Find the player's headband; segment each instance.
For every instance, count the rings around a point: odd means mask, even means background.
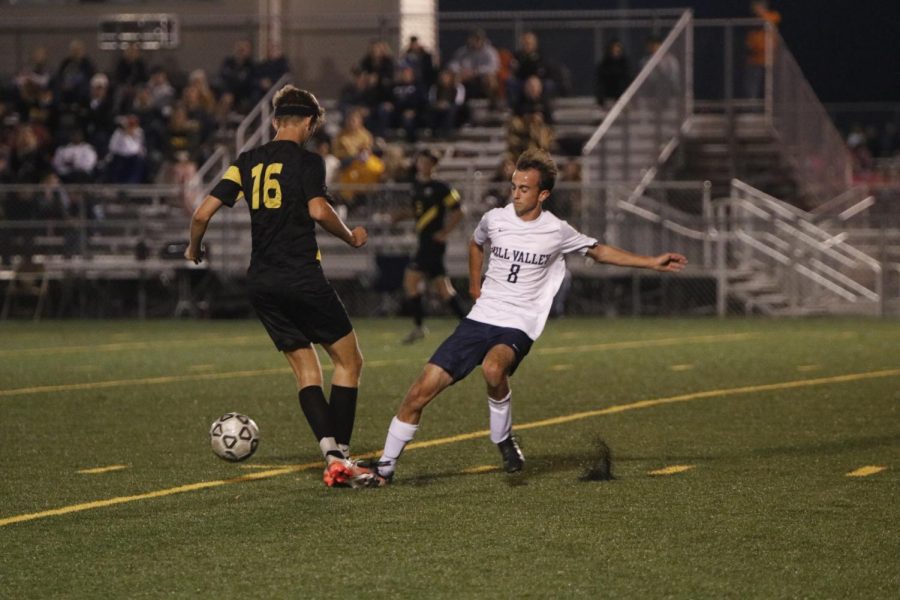
[[[274,115],[275,117],[296,116],[318,116],[319,112],[319,108],[303,105],[288,104],[286,105],[281,105],[275,108]]]

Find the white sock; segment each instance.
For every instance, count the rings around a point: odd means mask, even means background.
[[[382,475],[386,476],[390,475],[394,472],[398,458],[399,458],[408,442],[413,439],[418,428],[417,424],[404,423],[395,416],[391,422],[386,438],[383,453],[379,461],[378,471]]]
[[[512,423],[511,412],[511,390],[505,397],[499,400],[488,398],[489,403],[490,421],[490,438],[492,442],[496,444],[501,442],[510,436]]]
[[[320,448],[324,457],[326,457],[327,461],[330,452],[335,453],[339,453],[340,451],[334,437],[324,437],[319,442]]]

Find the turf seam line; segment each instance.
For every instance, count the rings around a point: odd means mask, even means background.
[[[761,391],[792,389],[837,383],[846,383],[868,379],[900,376],[900,368],[877,371],[855,373],[819,378],[697,392],[662,398],[640,401],[624,405],[620,405],[517,425],[517,431],[565,423],[586,418],[714,397],[725,397]],[[279,468],[250,473],[234,478],[195,483],[129,496],[125,496],[67,506],[55,509],[0,518],[0,527],[17,523],[135,501],[156,498],[231,484],[274,477],[321,466],[321,461],[297,465],[289,465]],[[489,435],[488,429],[458,435],[412,443],[406,447],[405,451],[455,443]],[[381,450],[357,456],[362,459],[379,457]]]

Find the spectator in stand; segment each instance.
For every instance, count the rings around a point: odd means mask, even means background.
[[[335,156],[341,160],[342,167],[338,179],[339,183],[352,185],[371,184],[379,182],[385,170],[384,163],[373,153],[374,139],[372,135],[364,126],[361,111],[353,110],[348,114],[343,128],[335,140],[334,151]],[[360,190],[348,189],[341,193],[344,200],[350,205],[359,201]]]
[[[15,79],[16,87],[20,90],[27,83],[31,83],[39,89],[44,90],[51,89],[51,70],[48,63],[48,53],[46,47],[38,47],[32,51],[30,64],[21,71]]]
[[[436,72],[432,54],[427,51],[421,44],[417,36],[411,36],[407,47],[400,60],[414,70],[414,79],[421,89],[428,90],[434,85]]]
[[[448,139],[459,125],[461,113],[465,110],[466,95],[464,86],[457,82],[455,74],[448,69],[443,69],[438,76],[437,82],[431,87],[428,97],[430,112],[430,125],[436,138]]]
[[[215,94],[209,84],[206,72],[202,69],[195,69],[189,74],[188,84],[183,92],[183,96],[188,89],[196,93],[196,97],[191,100],[192,104],[198,106],[211,115],[215,112],[217,103]]]
[[[643,90],[650,100],[650,106],[655,110],[665,109],[682,92],[680,63],[672,53],[667,53],[661,57],[659,65],[651,74],[645,82]],[[640,66],[641,70],[647,64],[660,49],[662,42],[658,36],[652,36],[647,40],[646,54],[641,60]]]
[[[256,70],[257,84],[259,89],[258,96],[263,97],[281,77],[290,72],[290,67],[287,59],[283,53],[280,45],[270,41],[267,46],[267,50],[266,59],[259,63]]]
[[[41,139],[36,127],[31,124],[21,124],[16,131],[10,160],[14,183],[35,184],[41,181],[51,169],[50,163],[41,144]]]
[[[198,87],[188,85],[183,92],[181,103],[186,111],[188,118],[198,123],[200,127],[199,134],[200,140],[200,144],[205,145],[211,137],[215,129],[215,119],[213,113],[209,110],[207,101],[205,101],[201,91]],[[201,156],[195,156],[195,160],[202,160]]]
[[[764,94],[765,71],[767,64],[771,64],[774,57],[767,56],[766,41],[767,36],[765,27],[751,29],[747,34],[745,39],[746,51],[746,61],[744,79],[744,90],[747,98],[762,98]],[[777,26],[781,20],[781,16],[779,12],[770,9],[768,0],[753,0],[750,5],[751,14],[756,17],[773,26]],[[774,39],[771,47],[774,51]]]
[[[150,96],[151,104],[155,110],[159,111],[162,116],[167,116],[176,97],[176,93],[174,87],[170,84],[166,70],[161,67],[154,67],[151,72],[147,87]]]
[[[631,80],[628,60],[624,52],[624,45],[618,39],[614,39],[606,47],[603,57],[597,66],[595,80],[595,95],[599,105],[606,108],[617,100],[625,91]]]
[[[250,111],[259,97],[256,85],[256,66],[252,58],[252,46],[249,40],[239,40],[235,44],[232,56],[227,57],[223,62],[219,75],[224,96],[228,96],[230,103],[234,110],[241,114],[245,114]]]
[[[538,111],[533,111],[520,116],[515,116],[510,119],[507,130],[507,136],[508,152],[517,157],[528,149],[537,148],[549,152],[553,150],[555,139],[551,127],[545,123],[542,113]]]
[[[508,104],[513,108],[518,104],[524,83],[530,78],[536,76],[550,95],[553,95],[553,81],[549,76],[548,70],[539,49],[539,43],[537,35],[531,31],[526,31],[520,36],[519,49],[514,52],[510,67],[512,75],[506,82],[506,96]]]
[[[484,31],[479,29],[473,32],[469,37],[466,44],[457,50],[447,67],[456,74],[459,81],[465,86],[467,98],[486,98],[490,99],[492,106],[497,108],[499,97],[499,91],[497,75],[500,67],[500,61],[498,52],[491,44]]]
[[[138,87],[143,85],[149,80],[149,74],[146,64],[141,55],[141,48],[135,43],[130,43],[123,51],[115,67],[113,74],[113,81],[115,88],[115,105],[118,111],[124,106],[130,105]]]
[[[167,142],[164,154],[166,160],[173,161],[178,160],[179,153],[183,153],[192,161],[196,161],[201,154],[202,134],[202,124],[189,116],[188,112],[184,105],[179,103],[173,107],[167,123]]]
[[[70,43],[68,56],[62,61],[57,71],[55,80],[57,88],[57,96],[60,103],[64,106],[81,103],[87,98],[89,90],[89,83],[96,70],[93,63],[87,55],[84,43],[76,39]]]
[[[316,153],[322,157],[325,167],[325,183],[329,186],[336,182],[341,166],[341,161],[331,151],[331,142],[329,138],[324,136],[316,136],[315,149]]]
[[[109,82],[107,76],[102,73],[96,73],[91,80],[89,99],[80,120],[86,131],[86,138],[91,145],[98,149],[101,155],[105,155],[109,138],[115,127],[115,115],[113,99],[109,89]],[[77,123],[74,128],[79,128]]]
[[[354,67],[351,72],[352,78],[350,82],[342,88],[339,100],[339,109],[345,121],[352,110],[361,110],[364,120],[377,109],[378,103],[377,91],[369,85],[370,76],[359,67]]]
[[[514,115],[521,117],[533,113],[540,113],[544,123],[551,126],[553,122],[552,108],[551,104],[545,93],[541,79],[535,75],[531,75],[524,83],[522,92],[516,105],[514,105]]]
[[[377,103],[390,102],[392,93],[395,64],[390,48],[387,43],[381,40],[373,40],[370,45],[368,52],[361,61],[360,66],[361,71],[366,75],[367,87],[372,90],[374,98]]]
[[[407,142],[413,143],[417,141],[418,115],[425,112],[427,98],[424,91],[415,80],[415,74],[413,68],[405,65],[399,68],[397,80],[393,86],[391,102],[386,104],[390,114],[389,120],[390,126],[404,129]]]
[[[85,137],[81,129],[74,129],[70,134],[68,143],[57,148],[52,161],[54,170],[65,183],[88,183],[94,181],[96,167],[98,160],[97,153],[94,147],[85,141]]]
[[[147,147],[143,130],[136,115],[131,114],[121,117],[119,126],[112,135],[109,145],[109,165],[108,178],[111,183],[128,184],[135,184],[144,183],[147,167]]]
[[[505,206],[508,202],[510,197],[510,183],[512,175],[516,168],[516,157],[509,153],[504,153],[494,172],[489,181],[488,189],[483,201],[483,205],[479,212],[485,212],[491,209]]]
[[[26,80],[18,90],[18,98],[16,109],[21,121],[39,125],[49,132],[56,131],[58,127],[60,117],[58,104],[56,103],[53,90],[49,88],[41,88],[32,81]]]

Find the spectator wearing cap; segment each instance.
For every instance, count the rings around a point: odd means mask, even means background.
[[[499,54],[488,39],[484,31],[479,29],[473,32],[469,37],[466,44],[458,49],[449,63],[448,68],[456,74],[459,81],[465,86],[467,98],[489,98],[495,106],[498,100],[499,89],[497,75],[500,65]]]

